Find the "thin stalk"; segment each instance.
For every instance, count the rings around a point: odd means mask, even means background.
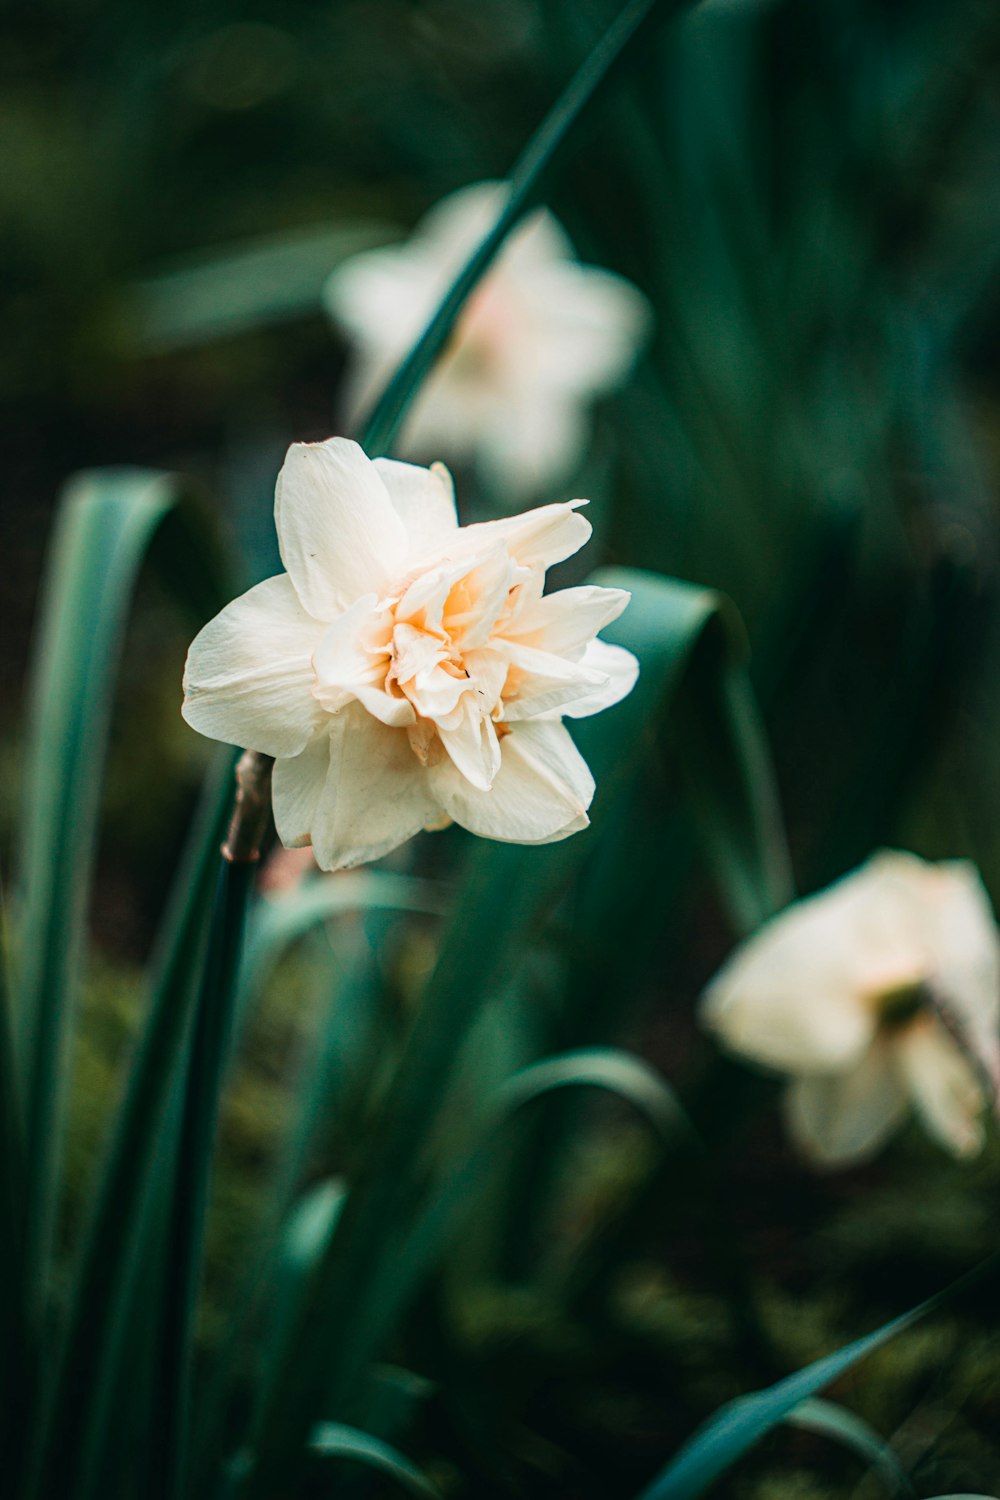
[[[24,1236],[25,1172],[23,1123],[8,1001],[5,964],[0,958],[0,1289],[0,1347],[4,1352],[0,1368],[0,1451],[9,1456],[7,1461],[16,1471],[27,1409],[28,1392],[24,1388],[25,1375],[29,1371],[27,1330],[24,1318]]]
[[[207,784],[175,884],[171,907],[164,928],[164,941],[155,965],[148,1019],[129,1077],[129,1086],[119,1114],[76,1277],[69,1324],[56,1363],[55,1387],[36,1449],[34,1482],[27,1494],[74,1496],[85,1489],[89,1465],[83,1454],[99,1450],[112,1415],[111,1400],[129,1306],[127,1291],[140,1250],[143,1198],[148,1192],[171,1084],[191,1021],[199,961],[204,952],[208,912],[221,838],[231,803],[232,758],[224,755]]]
[[[196,1317],[203,1265],[205,1226],[220,1098],[230,1050],[247,906],[259,857],[259,846],[269,807],[271,760],[248,751],[241,759],[237,773],[239,789],[217,883],[216,899],[186,1075],[167,1240],[166,1283],[161,1308],[159,1372],[148,1480],[150,1494],[157,1500],[184,1500],[187,1490]]]
[[[445,346],[465,302],[491,264],[512,228],[532,205],[545,176],[588,107],[631,53],[650,25],[683,8],[691,0],[630,0],[598,41],[528,143],[511,171],[508,197],[495,222],[469,258],[413,347],[397,369],[359,432],[359,442],[371,455],[388,452],[412,397]]]

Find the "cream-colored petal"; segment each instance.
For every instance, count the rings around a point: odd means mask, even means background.
[[[421,331],[444,289],[441,272],[424,253],[414,255],[406,245],[380,247],[351,257],[333,271],[325,284],[322,295],[325,307],[333,319],[353,336],[363,362],[369,366],[374,360],[390,366],[402,356]]]
[[[971,1064],[934,1016],[926,1015],[920,1017],[897,1038],[895,1050],[895,1059],[901,1083],[908,1093],[917,1114],[927,1131],[957,1157],[973,1155],[982,1148],[984,1137],[982,1118],[984,1103],[983,1090]]]
[[[392,726],[407,726],[415,721],[414,709],[388,679],[391,643],[391,618],[387,609],[378,605],[374,595],[364,595],[327,628],[313,656],[316,677],[315,696],[327,711],[338,712],[351,699],[359,700],[379,721]]]
[[[436,463],[429,468],[387,459],[374,459],[374,466],[385,486],[391,502],[407,533],[409,561],[422,558],[447,541],[459,526],[451,477],[444,464]]]
[[[622,700],[633,689],[639,673],[639,663],[633,654],[624,648],[598,640],[590,643],[581,660],[581,666],[604,674],[607,680],[604,684],[566,704],[562,711],[565,716],[572,718],[586,717],[610,707]]]
[[[628,374],[652,327],[652,313],[648,301],[630,282],[606,270],[565,262],[538,267],[525,276],[523,294],[533,313],[531,325],[535,331],[532,371],[540,386],[581,397],[596,395],[618,386]]]
[[[363,594],[385,595],[404,570],[407,556],[407,534],[375,467],[357,443],[340,437],[315,444],[293,444],[289,450],[276,487],[275,518],[282,559],[303,605],[316,618],[332,621]]]
[[[314,676],[310,657],[325,627],[305,611],[287,575],[282,574],[262,582],[228,605],[198,633],[189,650],[185,668],[183,716],[192,727],[208,737],[274,756],[298,755],[323,720],[323,711],[312,695]]]
[[[501,765],[501,750],[494,725],[490,717],[484,717],[471,693],[466,692],[461,699],[462,714],[454,727],[438,726],[439,738],[454,766],[472,786],[487,793],[493,785]]]
[[[457,583],[449,596],[443,618],[443,624],[450,637],[463,652],[486,646],[493,634],[498,620],[505,609],[510,591],[526,573],[513,562],[505,548],[499,546]]]
[[[558,840],[587,826],[587,813],[595,787],[589,770],[564,727],[556,722],[517,724],[501,742],[501,767],[489,792],[474,788],[449,760],[427,768],[436,799],[455,821],[473,833],[506,842],[540,844]]]
[[[705,1015],[728,1046],[784,1071],[823,1072],[851,1067],[864,1051],[877,1025],[880,996],[925,981],[932,971],[932,958],[919,919],[915,921],[912,895],[899,880],[897,868],[880,857],[815,896],[792,905],[738,947],[706,993]]]
[[[311,830],[314,853],[321,868],[331,870],[350,867],[382,857],[439,817],[442,808],[432,795],[426,773],[411,750],[406,730],[389,728],[374,719],[358,704],[351,704],[331,720],[329,765],[325,783],[317,804]]]
[[[516,561],[526,568],[540,567],[546,569],[571,556],[585,544],[592,532],[591,524],[576,512],[587,501],[578,499],[573,501],[542,506],[510,518],[476,524],[463,528],[462,535],[466,547],[478,550],[502,541]]]
[[[726,1048],[778,1071],[816,1073],[845,1071],[858,1064],[875,1036],[876,1016],[854,989],[842,949],[843,935],[825,922],[825,914],[805,901],[773,919],[737,948],[706,989],[700,1007],[700,1018]]]
[[[538,388],[522,376],[492,402],[491,419],[479,434],[476,447],[478,466],[487,484],[499,494],[512,493],[521,498],[545,491],[572,473],[586,451],[592,425],[588,414],[576,398]],[[526,351],[523,357],[529,369],[533,354]]]
[[[571,712],[568,705],[608,688],[608,680],[605,672],[581,662],[575,662],[528,646],[520,642],[497,639],[493,644],[495,650],[506,658],[511,668],[511,673],[504,691],[504,717],[512,723]]]
[[[926,898],[919,917],[933,953],[934,971],[931,982],[941,1004],[947,1008],[951,1022],[997,1089],[1000,1084],[1000,937],[990,901],[976,867],[969,861],[957,860],[924,866]]]
[[[311,844],[311,832],[316,820],[317,809],[326,781],[330,758],[330,720],[325,717],[324,726],[297,757],[276,759],[272,774],[272,806],[278,836],[285,848],[299,848]]]
[[[880,1042],[873,1045],[857,1065],[842,1074],[798,1078],[786,1093],[786,1116],[789,1132],[803,1154],[822,1167],[848,1166],[873,1156],[907,1116],[907,1099],[891,1063],[889,1049]]]
[[[579,660],[590,643],[604,627],[618,617],[630,602],[631,594],[624,590],[587,585],[562,589],[535,599],[525,591],[519,591],[518,605],[502,628],[505,636],[570,660]]]
[[[438,247],[447,246],[460,262],[467,258],[494,224],[509,195],[510,185],[506,181],[487,180],[458,189],[434,206],[416,228],[420,240]],[[528,216],[511,232],[495,265],[504,270],[513,269],[519,277],[527,267],[573,256],[572,244],[551,212],[545,208],[538,208]]]

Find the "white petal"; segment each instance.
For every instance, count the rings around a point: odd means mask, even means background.
[[[512,670],[504,691],[503,713],[510,723],[571,712],[569,705],[608,689],[607,674],[583,661],[576,662],[515,642],[498,638],[492,643],[496,651],[507,659]]]
[[[483,716],[473,695],[466,690],[461,701],[462,714],[455,727],[438,726],[438,735],[455,768],[475,787],[487,793],[493,785],[501,765],[501,749],[492,720]]]
[[[375,467],[356,443],[340,437],[317,444],[293,444],[289,450],[276,487],[275,519],[282,558],[303,605],[318,619],[333,620],[360,596],[371,591],[382,597],[404,570],[407,553],[406,533]]]
[[[929,1133],[956,1156],[973,1155],[982,1148],[984,1137],[982,1118],[984,1103],[983,1089],[970,1063],[934,1016],[924,1016],[909,1027],[896,1041],[896,1059],[901,1079],[923,1124]]]
[[[198,633],[189,650],[185,670],[183,716],[201,734],[269,755],[280,756],[298,755],[322,721],[323,711],[312,695],[314,676],[310,658],[325,627],[304,610],[287,575],[283,574],[260,583],[228,605]]]
[[[510,184],[502,181],[482,181],[457,190],[432,208],[416,228],[421,241],[429,242],[440,255],[444,249],[461,264],[471,253],[494,224],[509,195]],[[573,256],[573,246],[549,209],[539,208],[526,217],[511,233],[499,255],[492,276],[513,271],[519,278],[528,267]]]
[[[374,466],[385,486],[393,506],[404,525],[408,540],[408,555],[410,560],[422,557],[445,542],[458,528],[453,486],[450,474],[443,464],[437,463],[428,468],[388,459],[374,459]]]
[[[523,291],[534,312],[535,339],[533,376],[550,388],[583,397],[599,394],[620,384],[629,371],[651,328],[652,314],[646,298],[629,281],[606,270],[565,262],[539,267],[526,276]]]
[[[538,566],[546,569],[571,556],[585,544],[592,532],[591,524],[575,511],[587,501],[579,499],[573,501],[542,506],[513,517],[495,521],[479,523],[463,528],[461,534],[466,548],[483,548],[502,540],[517,562],[527,568]]]
[[[854,1068],[843,1074],[825,1077],[803,1077],[793,1083],[786,1094],[786,1115],[789,1131],[803,1153],[822,1166],[846,1166],[872,1156],[908,1114],[906,1097],[891,1064],[889,1048],[877,1042]]]
[[[313,828],[328,772],[330,757],[330,719],[324,714],[324,727],[297,757],[276,759],[272,775],[272,806],[278,836],[285,848],[299,848],[311,843]]]
[[[499,494],[510,493],[524,497],[542,492],[573,472],[586,450],[592,428],[589,416],[575,397],[567,397],[558,392],[538,388],[522,371],[513,390],[503,392],[503,400],[494,396],[489,424],[484,422],[476,444],[477,461],[488,485]],[[534,356],[534,351],[525,351],[521,357],[528,363]]]
[[[920,916],[934,956],[933,985],[941,1002],[946,1006],[964,1044],[970,1048],[996,1088],[1000,1078],[1000,938],[990,902],[978,872],[972,862],[958,860],[924,866],[927,897]]]
[[[402,356],[424,327],[448,280],[432,259],[405,246],[386,246],[354,255],[337,267],[327,280],[322,293],[327,312],[358,342],[365,365],[372,363],[372,357],[390,367]]]
[[[363,596],[326,629],[313,657],[316,679],[315,696],[329,712],[338,712],[352,698],[361,702],[374,716],[387,725],[406,726],[415,722],[415,712],[405,697],[387,690],[391,643],[391,618],[387,609],[378,605],[374,594]]]
[[[501,767],[489,792],[475,789],[449,761],[443,761],[427,770],[437,799],[454,820],[474,834],[507,842],[538,844],[556,841],[587,826],[587,813],[595,787],[589,770],[564,727],[556,722],[517,724],[501,742]]]
[[[431,793],[427,775],[412,751],[405,730],[388,728],[373,718],[358,704],[349,705],[331,720],[329,768],[311,828],[313,849],[319,866],[327,870],[346,868],[381,857],[439,818],[442,809]]]
[[[632,597],[627,591],[596,586],[580,586],[559,590],[534,600],[525,595],[503,629],[503,635],[571,660],[579,660],[586,648],[602,629],[622,613]]]
[[[612,706],[622,700],[633,689],[639,673],[639,663],[632,653],[621,647],[601,641],[592,641],[581,659],[581,666],[604,673],[607,679],[605,684],[566,704],[562,711],[565,716],[572,718],[586,717]]]
[[[900,879],[900,860],[906,866],[912,856],[881,856],[822,892],[790,906],[738,948],[708,989],[704,1016],[730,1047],[770,1066],[789,1071],[824,1072],[848,1068],[858,1060],[875,1031],[880,996],[926,981],[933,973],[933,959],[907,879]]]
[[[514,563],[505,548],[498,546],[494,552],[456,583],[448,599],[443,616],[443,624],[449,635],[464,652],[485,646],[490,640],[499,619],[506,607],[509,593],[524,572]]]

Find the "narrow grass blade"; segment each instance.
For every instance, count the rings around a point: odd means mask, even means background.
[[[24,1318],[24,1216],[26,1183],[20,1089],[13,1047],[13,1033],[8,1001],[6,954],[0,956],[0,1347],[5,1351],[0,1367],[0,1452],[8,1453],[11,1472],[17,1471],[27,1412],[23,1408],[25,1393],[21,1388],[27,1352]]]
[[[41,1317],[58,1193],[64,1095],[66,1091],[68,1031],[81,972],[103,763],[112,705],[114,673],[128,606],[139,567],[156,533],[181,532],[198,564],[173,573],[170,581],[189,597],[192,586],[202,592],[212,553],[170,477],[138,470],[94,472],[72,482],[61,507],[44,587],[33,677],[26,785],[20,834],[20,896],[18,1010],[21,1032],[27,1148],[32,1160],[25,1228],[25,1257],[30,1276],[26,1314],[35,1327]]]
[[[201,1282],[204,1233],[219,1105],[232,1032],[243,932],[249,894],[256,871],[256,861],[233,861],[227,858],[220,863],[216,898],[187,1068],[167,1239],[167,1277],[161,1308],[161,1343],[150,1467],[147,1480],[150,1495],[177,1500],[187,1494],[195,1327]]]
[[[487,1104],[471,1144],[462,1156],[448,1162],[441,1177],[412,1225],[403,1224],[391,1238],[380,1271],[368,1284],[363,1318],[359,1314],[354,1346],[342,1355],[350,1376],[359,1381],[368,1362],[377,1357],[384,1341],[442,1251],[463,1205],[469,1202],[477,1186],[487,1180],[511,1126],[521,1121],[528,1106],[566,1090],[593,1089],[609,1093],[630,1106],[648,1125],[664,1149],[672,1147],[687,1154],[698,1144],[692,1126],[669,1084],[646,1061],[614,1048],[589,1048],[534,1063],[511,1077]]]
[[[114,1130],[73,1287],[69,1323],[55,1361],[55,1390],[40,1443],[42,1464],[36,1494],[60,1494],[71,1500],[85,1492],[95,1455],[102,1449],[112,1410],[130,1305],[129,1291],[141,1252],[145,1197],[151,1182],[162,1195],[163,1136],[168,1099],[188,1036],[204,948],[221,843],[232,802],[234,752],[221,753],[206,788],[177,877],[154,968],[148,1013]]]
[[[309,1451],[312,1456],[325,1459],[334,1458],[350,1460],[375,1470],[396,1482],[400,1490],[421,1500],[441,1500],[441,1493],[414,1465],[389,1444],[344,1424],[328,1422],[318,1425],[310,1438]]]
[[[691,808],[714,875],[736,930],[744,934],[789,903],[794,893],[790,859],[770,752],[747,673],[745,636],[734,608],[718,595],[695,590],[689,606],[703,609],[702,627],[689,641],[690,657],[684,661],[684,684],[676,699],[672,730]],[[600,570],[594,581],[634,592],[627,614],[605,632],[606,639],[622,641],[635,630],[656,629],[664,598],[632,586],[637,575],[629,569]],[[648,624],[639,613],[653,612]]]
[[[633,594],[632,603],[615,627],[613,639],[635,651],[641,666],[637,687],[620,705],[578,725],[578,740],[599,787],[591,812],[594,830],[542,849],[480,843],[472,849],[461,907],[449,927],[381,1119],[369,1126],[365,1165],[352,1189],[328,1255],[317,1269],[307,1308],[281,1366],[269,1373],[269,1389],[257,1437],[258,1463],[249,1481],[250,1494],[262,1496],[284,1483],[304,1450],[310,1416],[322,1396],[328,1413],[340,1417],[355,1390],[358,1375],[354,1352],[365,1338],[361,1309],[368,1305],[368,1287],[380,1274],[389,1238],[417,1212],[423,1190],[426,1152],[446,1102],[449,1083],[464,1040],[486,1001],[514,973],[528,938],[579,865],[651,747],[665,712],[672,706],[704,629],[720,616],[721,602],[712,592],[633,571],[621,579]]]
[[[1000,1257],[994,1256],[942,1291],[877,1330],[816,1361],[769,1388],[725,1405],[696,1433],[654,1482],[641,1492],[639,1500],[694,1500],[731,1468],[749,1450],[800,1406],[867,1356],[953,1299],[1000,1269]]]
[[[429,322],[389,382],[359,434],[360,443],[371,455],[387,452],[399,427],[408,405],[444,347],[465,302],[494,259],[511,229],[535,200],[538,189],[586,111],[611,77],[635,52],[651,25],[682,9],[687,0],[629,0],[592,50],[529,142],[510,173],[510,192],[497,220],[462,269]]]
[[[852,1450],[880,1478],[891,1495],[902,1496],[906,1500],[916,1500],[916,1490],[894,1450],[871,1426],[856,1414],[835,1403],[818,1398],[811,1398],[801,1404],[785,1420],[787,1424],[831,1439]]]
[[[432,882],[384,871],[363,871],[308,881],[290,893],[258,903],[250,922],[239,982],[241,992],[248,998],[262,986],[284,950],[311,929],[339,915],[353,911],[410,911],[442,915],[448,904],[447,893]]]

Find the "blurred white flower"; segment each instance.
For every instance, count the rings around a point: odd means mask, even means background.
[[[320,867],[334,870],[380,857],[419,831],[454,821],[477,834],[514,843],[548,843],[586,827],[594,780],[560,718],[587,716],[620,700],[633,686],[639,666],[630,652],[594,639],[598,631],[621,613],[630,596],[622,590],[583,586],[543,595],[546,569],[580,549],[592,530],[573,503],[549,505],[509,519],[459,528],[450,477],[440,464],[429,470],[386,459],[370,460],[356,443],[336,437],[317,445],[293,444],[278,479],[274,513],[285,574],[266,580],[230,604],[201,631],[190,648],[185,672],[183,716],[201,733],[275,757],[272,804],[279,836],[288,848],[311,844]]]
[[[453,463],[474,461],[490,485],[524,495],[535,492],[569,472],[586,447],[590,402],[623,382],[649,329],[651,311],[644,296],[621,276],[577,263],[569,240],[550,211],[540,208],[515,229],[462,313],[451,342],[414,403],[402,433],[401,453],[419,460],[443,453]],[[507,191],[506,184],[486,182],[462,189],[435,206],[403,245],[366,252],[346,260],[328,279],[324,296],[330,313],[354,340],[355,360],[347,397],[351,420],[366,409],[425,325],[463,264],[493,223]]]
[[[982,1148],[984,1107],[995,1102],[1000,1071],[1000,940],[989,900],[974,865],[964,860],[930,865],[911,854],[883,850],[853,874],[775,917],[736,950],[705,992],[700,1016],[730,1050],[795,1077],[786,1099],[788,1127],[801,1150],[820,1164],[840,1165],[870,1157],[913,1109],[927,1131],[951,1152],[964,1157]]]

